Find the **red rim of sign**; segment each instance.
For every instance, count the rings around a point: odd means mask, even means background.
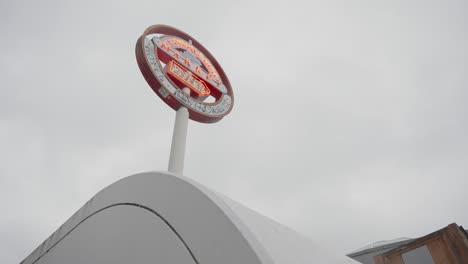
[[[146,29],[142,35],[138,40],[136,46],[136,56],[139,67],[144,77],[154,92],[173,109],[177,110],[182,106],[187,107],[189,114],[189,118],[195,121],[205,123],[213,123],[218,121],[231,112],[234,102],[234,97],[231,85],[227,76],[222,68],[211,53],[196,40],[189,35],[175,28],[165,25],[155,25]],[[208,59],[218,75],[223,87],[223,92],[213,88],[213,94],[216,94],[215,101],[210,103],[202,101],[195,96],[184,93],[180,84],[174,78],[170,78],[169,75],[160,61],[158,55],[165,51],[154,43],[150,38],[153,34],[158,42],[160,37],[172,37],[177,38],[189,43]],[[200,78],[196,71],[190,71],[195,77]]]

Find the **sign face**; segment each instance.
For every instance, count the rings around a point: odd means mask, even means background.
[[[206,96],[210,95],[210,91],[209,89],[202,79],[193,74],[188,70],[176,62],[172,60],[169,65],[168,73],[175,77],[181,81],[198,94],[202,96]]]
[[[136,55],[138,64],[141,71],[148,83],[157,95],[171,107],[176,110],[183,106],[189,110],[189,118],[195,121],[206,123],[213,123],[219,121],[232,110],[234,99],[232,89],[228,79],[222,68],[212,55],[198,42],[184,32],[165,25],[156,25],[148,28],[138,40],[136,47]]]

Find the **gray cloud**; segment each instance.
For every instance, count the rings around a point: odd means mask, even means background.
[[[466,16],[467,7],[465,1],[360,1],[287,1],[280,3],[265,1],[140,1],[136,3],[123,1],[5,1],[0,4],[1,61],[0,120],[0,184],[2,191],[4,217],[0,219],[2,257],[6,263],[19,262],[100,189],[121,178],[144,170],[166,170],[174,112],[161,102],[142,78],[134,58],[135,41],[147,26],[159,23],[175,26],[193,35],[213,53],[229,75],[235,91],[235,108],[228,117],[213,126],[190,122],[185,171],[186,175],[270,217],[343,254],[371,242],[404,236],[417,237],[453,222],[467,225],[466,195],[468,160],[467,90],[468,42]]]

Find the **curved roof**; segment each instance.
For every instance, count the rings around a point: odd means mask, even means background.
[[[21,263],[58,263],[66,261],[73,264],[67,257],[71,253],[82,249],[82,256],[93,256],[99,259],[99,254],[110,254],[95,248],[102,248],[102,235],[107,239],[105,249],[112,248],[117,242],[115,237],[127,230],[126,235],[120,235],[119,240],[133,240],[120,246],[124,248],[111,254],[119,255],[120,251],[139,249],[138,253],[133,253],[139,258],[150,258],[151,255],[142,254],[140,242],[145,248],[150,243],[171,243],[177,248],[177,253],[164,251],[160,254],[184,255],[187,260],[192,259],[191,263],[215,264],[234,264],[242,263],[263,264],[348,263],[358,263],[350,258],[338,255],[323,249],[317,244],[282,225],[257,213],[189,179],[164,172],[149,172],[130,176],[114,183],[100,191],[69,219]],[[149,231],[161,230],[161,235],[150,235]],[[145,234],[152,242],[144,242],[140,241]],[[146,221],[149,215],[158,219],[158,225],[154,220]],[[115,257],[109,264],[120,260],[124,263],[122,258]],[[180,263],[180,261],[172,260],[164,263]],[[132,229],[139,234],[132,237],[133,233]],[[141,213],[142,209],[151,213]],[[130,254],[120,253],[124,257]],[[143,262],[150,259],[138,259]],[[146,228],[148,232],[140,232]],[[106,229],[108,234],[103,235]]]

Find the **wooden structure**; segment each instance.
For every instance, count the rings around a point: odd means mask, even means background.
[[[415,240],[414,240],[409,243],[376,256],[374,258],[376,264],[412,264],[408,262],[409,255],[418,250],[424,255],[424,251],[430,253],[433,263],[438,264],[468,264],[468,236],[464,229],[453,223],[442,229]],[[410,261],[413,262],[427,263],[426,261]],[[407,262],[405,263],[405,257]]]

